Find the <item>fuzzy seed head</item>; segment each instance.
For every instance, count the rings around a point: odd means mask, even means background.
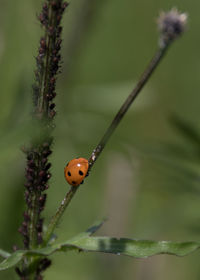
[[[178,37],[185,31],[187,22],[187,14],[185,13],[181,13],[175,8],[174,8],[170,10],[172,11],[166,12],[161,12],[157,22],[158,23],[158,27],[161,34],[160,43],[161,47],[165,46],[170,42],[177,38]]]

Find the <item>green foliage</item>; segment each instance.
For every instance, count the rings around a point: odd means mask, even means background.
[[[0,256],[4,258],[6,258],[10,257],[11,254],[1,249],[0,250]]]
[[[138,240],[131,239],[125,238],[103,237],[92,237],[90,236],[99,229],[103,222],[102,221],[96,223],[86,231],[82,233],[70,240],[60,243],[56,243],[48,246],[41,249],[31,250],[19,250],[10,255],[9,253],[1,251],[2,256],[7,258],[0,264],[0,270],[4,270],[12,267],[16,265],[25,257],[38,257],[49,256],[56,252],[67,252],[73,250],[87,252],[94,252],[107,253],[119,255],[124,255],[136,258],[146,258],[154,255],[161,254],[169,254],[179,256],[184,256],[197,250],[200,246],[200,242],[182,242],[162,241]]]

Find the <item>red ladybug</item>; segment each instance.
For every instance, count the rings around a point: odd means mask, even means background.
[[[64,170],[64,174],[66,179],[69,184],[76,187],[82,183],[84,179],[87,174],[89,166],[88,160],[84,158],[75,158],[77,159],[72,159],[66,166]]]

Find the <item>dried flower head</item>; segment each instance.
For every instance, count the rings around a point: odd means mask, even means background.
[[[174,7],[171,11],[167,12],[161,12],[159,17],[158,20],[158,27],[161,34],[160,43],[162,48],[164,46],[178,37],[184,32],[186,27],[187,21],[187,14],[185,13],[181,13],[175,8]]]

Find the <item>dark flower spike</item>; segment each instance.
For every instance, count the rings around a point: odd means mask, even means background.
[[[35,83],[33,86],[33,118],[40,133],[35,136],[31,143],[29,148],[23,149],[26,155],[27,163],[25,171],[26,182],[25,183],[25,192],[26,210],[24,213],[24,220],[18,231],[23,235],[24,249],[31,249],[35,248],[43,242],[43,219],[41,216],[44,209],[47,195],[43,192],[48,189],[48,180],[50,179],[51,175],[49,171],[51,164],[48,160],[48,158],[52,152],[51,150],[52,138],[51,134],[54,127],[53,120],[56,113],[54,99],[56,95],[55,89],[56,85],[58,71],[60,67],[61,59],[60,51],[62,41],[61,36],[62,28],[60,24],[64,11],[68,4],[62,0],[45,0],[40,14],[38,18],[43,28],[44,33],[39,42],[38,52],[36,58]],[[50,261],[46,259],[40,261],[41,262],[35,279],[42,279],[42,275],[40,273],[50,265]],[[17,269],[18,276],[21,273],[21,279],[26,279],[22,277],[25,276],[27,263],[25,261],[21,269]]]

